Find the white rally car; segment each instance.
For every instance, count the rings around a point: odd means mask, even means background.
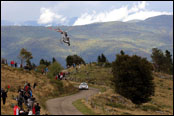
[[[87,83],[83,82],[79,85],[79,90],[84,90],[82,89],[87,90],[88,90],[88,86]]]

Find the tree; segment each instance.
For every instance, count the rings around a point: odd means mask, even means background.
[[[97,61],[100,62],[101,62],[101,58],[99,54]]]
[[[163,70],[164,70],[164,66],[165,58],[163,53],[162,50],[161,50],[157,48],[153,48],[152,51],[152,56],[151,54],[152,61],[155,66],[155,69],[159,72]]]
[[[108,61],[104,54],[102,52],[101,57],[99,54],[97,61],[98,59],[98,63],[104,63],[108,62]]]
[[[68,56],[67,55],[66,61],[67,67],[68,65],[71,66],[74,64],[78,65],[81,64],[85,64],[85,61],[79,56],[75,55],[71,56],[72,55]]]
[[[46,64],[45,63],[44,59],[41,59],[40,61],[40,65],[42,64]]]
[[[173,74],[173,65],[172,56],[168,50],[166,50],[165,53],[165,72],[171,74]]]
[[[113,80],[115,88],[115,92],[116,92],[129,99],[134,103],[139,105],[148,101],[151,100],[150,96],[154,95],[154,86],[152,72],[152,67],[151,63],[146,60],[148,59],[142,58],[140,57],[135,55],[131,56],[120,54],[119,53],[116,57],[116,59],[113,63],[112,67],[113,73]]]
[[[31,64],[30,59],[34,58],[33,57],[31,52],[29,52],[24,48],[22,48],[18,57],[21,61],[22,66],[25,60],[28,65]]]
[[[60,63],[56,62],[55,62],[48,67],[49,69],[48,75],[47,73],[48,78],[52,78],[59,74],[63,68]]]
[[[102,52],[101,57],[101,62],[105,63],[106,61],[107,63],[107,60],[104,54]]]
[[[52,63],[51,62],[43,59],[40,60],[40,66],[42,64],[48,66]]]
[[[160,72],[169,73],[167,74],[172,74],[173,72],[173,65],[172,56],[168,50],[165,51],[165,54],[162,52],[163,51],[157,48],[153,48],[152,51],[152,56],[151,54],[152,61],[154,65],[156,71]]]
[[[66,60],[66,64],[70,66],[74,65],[73,64],[73,57],[71,56],[67,56]]]

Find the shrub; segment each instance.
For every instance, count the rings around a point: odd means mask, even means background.
[[[63,83],[59,80],[52,79],[51,78],[50,83],[55,85],[55,86],[58,91],[56,92],[63,93],[63,88],[64,90],[63,86]]]
[[[154,86],[152,72],[152,65],[144,58],[134,55],[135,56],[130,56],[122,54],[123,55],[118,55],[114,63],[113,61],[112,71],[113,69],[113,75],[114,79],[113,80],[115,87],[115,91],[125,97],[129,99],[134,103],[137,104],[141,104],[146,102],[150,100],[150,96],[154,95]]]
[[[49,67],[48,66],[49,71],[47,75],[48,78],[52,78],[56,76],[56,75],[60,73],[60,71],[64,68],[57,62],[52,63]]]
[[[42,70],[46,68],[46,65],[42,64],[40,65],[36,68],[36,72],[42,73]]]

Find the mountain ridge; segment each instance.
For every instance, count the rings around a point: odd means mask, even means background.
[[[1,56],[7,58],[11,60],[14,59],[19,60],[15,57],[19,54],[21,48],[25,47],[28,50],[32,52],[34,57],[33,62],[38,63],[41,58],[45,58],[45,59],[50,60],[55,56],[59,62],[65,67],[65,58],[69,55],[76,54],[81,56],[88,62],[96,61],[99,54],[104,53],[110,62],[115,59],[115,54],[119,53],[122,48],[127,54],[136,54],[141,56],[146,57],[150,60],[150,55],[152,47],[162,48],[162,50],[168,49],[173,55],[173,15],[166,16],[166,20],[164,15],[161,16],[156,17],[142,21],[129,23],[117,21],[98,23],[80,26],[60,26],[61,29],[67,31],[71,39],[71,46],[69,47],[65,44],[61,44],[60,40],[61,36],[59,33],[50,30],[46,27],[40,26],[34,27],[36,26],[1,26]],[[155,24],[153,22],[158,19]],[[57,28],[54,25],[53,28]]]

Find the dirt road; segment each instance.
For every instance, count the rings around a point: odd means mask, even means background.
[[[46,103],[48,111],[51,113],[49,114],[56,115],[84,115],[76,109],[72,104],[72,102],[77,100],[78,99],[84,98],[87,99],[91,96],[98,93],[100,91],[97,89],[89,87],[89,90],[82,90],[79,92],[73,95],[57,98],[48,100]]]

